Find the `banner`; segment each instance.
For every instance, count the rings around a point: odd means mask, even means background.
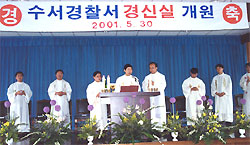
[[[211,30],[234,29],[245,29],[249,27],[247,17],[246,3],[209,2],[152,2],[148,1],[144,2],[138,2],[134,1],[128,2],[102,2],[86,1],[63,2],[59,1],[53,2],[37,2],[33,1],[19,2],[6,2],[0,2],[0,31],[20,31],[43,32],[55,32],[78,31],[90,31],[135,30]]]

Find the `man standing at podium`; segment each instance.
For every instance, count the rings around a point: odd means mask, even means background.
[[[117,77],[115,88],[115,92],[120,92],[121,88],[121,86],[138,86],[138,92],[142,91],[141,90],[139,82],[139,79],[136,77],[132,75],[133,68],[132,65],[128,64],[127,64],[124,66],[124,70],[125,74],[124,75],[119,77],[118,79]]]
[[[10,119],[13,119],[17,118],[16,123],[17,124],[19,124],[18,128],[18,132],[30,132],[29,112],[28,104],[32,95],[32,92],[28,84],[24,83],[23,80],[23,73],[21,72],[17,72],[15,76],[17,81],[9,86],[7,93],[8,98],[11,104],[10,109]]]
[[[150,100],[150,105],[151,107],[155,107],[159,106],[160,107],[151,110],[151,116],[152,122],[157,122],[159,127],[160,126],[166,122],[166,110],[165,97],[165,93],[164,91],[166,87],[166,83],[165,76],[157,71],[158,67],[157,63],[153,62],[152,61],[149,65],[149,68],[150,74],[146,76],[142,84],[143,91],[146,92],[155,91],[159,91],[160,93],[160,95],[159,96],[151,97]],[[158,90],[155,90],[156,88]],[[152,90],[153,88],[154,90]]]
[[[57,105],[51,106],[51,113],[60,119],[61,119],[64,121],[66,126],[69,122],[70,123],[69,103],[69,102],[71,98],[71,94],[72,90],[70,85],[67,81],[63,80],[63,70],[57,70],[55,74],[57,79],[51,83],[48,89],[48,93],[51,100],[55,100]],[[58,106],[61,106],[56,109],[56,106],[60,105]],[[61,109],[58,109],[59,108]]]
[[[97,71],[93,73],[93,77],[94,81],[90,84],[88,86],[86,91],[87,95],[87,97],[89,105],[93,105],[94,109],[90,112],[90,117],[91,119],[96,118],[96,123],[97,121],[98,127],[99,129],[103,130],[107,124],[107,108],[106,104],[101,104],[101,100],[99,96],[100,93],[103,88],[101,80],[102,78],[101,72],[99,71]]]

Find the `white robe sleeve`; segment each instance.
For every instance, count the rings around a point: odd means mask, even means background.
[[[226,79],[226,86],[224,91],[225,95],[230,95],[231,97],[232,93],[232,83],[231,78],[229,75]]]
[[[182,88],[184,96],[187,98],[190,96],[191,92],[191,88],[189,86],[188,80],[184,80],[183,85],[182,83]]]
[[[55,82],[51,83],[48,89],[48,94],[51,100],[55,100],[55,94],[54,83]]]
[[[86,92],[88,103],[91,105],[93,105],[96,100],[96,96],[94,96],[95,94],[95,90],[90,86],[92,85],[88,85]]]
[[[71,96],[72,90],[70,85],[67,81],[66,84],[66,92],[67,100],[70,101],[71,100]]]
[[[205,85],[203,81],[201,79],[200,81],[201,83],[200,84],[199,95],[201,96],[205,96],[206,92]]]
[[[215,77],[214,77],[211,84],[211,95],[215,97],[215,93],[217,92],[215,82]]]
[[[140,79],[136,78],[138,82],[136,82],[138,86],[138,92],[141,92],[141,87],[139,81],[139,80]]]
[[[246,91],[247,89],[247,82],[245,78],[245,75],[243,75],[240,80],[240,85],[243,91]]]
[[[120,92],[121,84],[120,83],[120,79],[119,77],[116,81],[115,88],[115,92]]]
[[[147,75],[144,79],[144,81],[142,83],[142,88],[144,92],[147,92],[148,90],[148,78]]]
[[[163,74],[160,82],[159,90],[164,91],[166,87],[167,83],[166,85],[166,80],[164,75]]]
[[[25,94],[25,99],[26,103],[29,103],[30,99],[32,95],[32,92],[30,88],[27,84],[25,84],[24,91],[26,95]]]
[[[8,89],[7,91],[8,101],[9,99],[10,103],[13,103],[15,99],[15,93],[16,93],[14,89],[14,84],[11,84]]]

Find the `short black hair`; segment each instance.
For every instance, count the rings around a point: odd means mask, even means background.
[[[150,65],[154,64],[156,68],[157,66],[158,68],[158,64],[155,62],[150,62],[149,65]]]
[[[223,68],[225,67],[221,64],[217,64],[215,67],[215,68],[219,67]]]
[[[24,76],[23,72],[19,71],[15,73],[15,78],[18,74],[22,74],[20,75]]]
[[[131,67],[133,69],[132,65],[131,64],[127,64],[124,66],[124,70],[125,70],[129,67]]]
[[[250,68],[250,62],[248,62],[248,64],[247,62],[245,66],[247,67],[248,65]]]
[[[57,70],[56,70],[55,74],[59,73],[57,72],[62,72],[64,74],[63,70],[59,69]]]
[[[191,68],[190,72],[193,74],[197,74],[198,72],[198,68]]]
[[[100,71],[96,71],[93,73],[93,77],[94,77],[98,74],[102,75],[101,74],[101,72]]]

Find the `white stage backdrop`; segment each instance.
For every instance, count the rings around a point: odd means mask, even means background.
[[[53,2],[10,2],[6,1],[4,2],[0,2],[0,31],[35,31],[44,32],[51,31],[49,32],[72,31],[99,31],[122,30],[211,30],[234,29],[244,29],[248,27],[246,3],[234,3],[214,2],[210,3],[198,2],[134,2],[93,2],[95,1],[81,2],[77,1],[73,2],[63,2],[59,1]]]

